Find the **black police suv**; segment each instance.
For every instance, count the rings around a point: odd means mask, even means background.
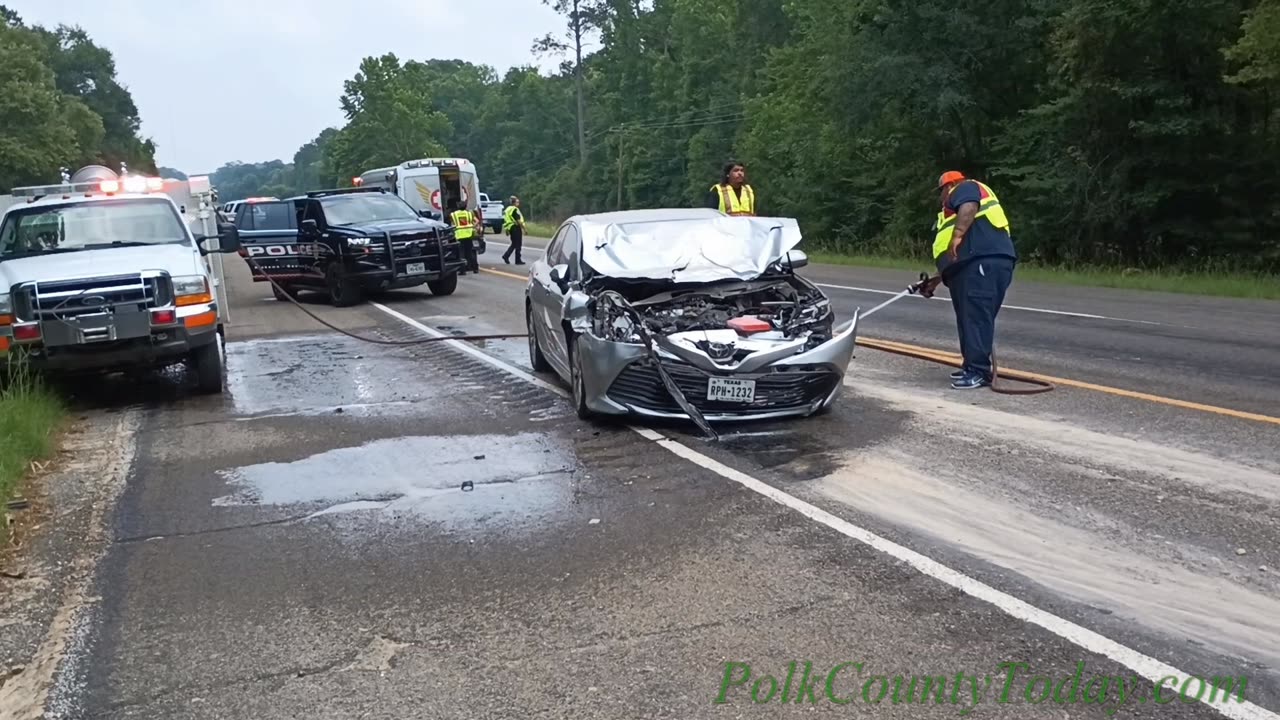
[[[291,294],[303,288],[327,292],[332,304],[339,307],[359,304],[366,293],[427,285],[434,295],[449,295],[456,289],[459,272],[465,268],[465,261],[452,226],[422,216],[400,198],[379,187],[314,191],[291,199],[297,223],[296,255],[290,258],[290,269],[277,280]]]

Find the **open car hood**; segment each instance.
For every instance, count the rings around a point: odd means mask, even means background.
[[[667,280],[683,283],[711,282],[734,279],[749,280],[756,278],[798,245],[802,238],[797,222],[792,218],[724,217],[621,223],[588,223],[583,225],[583,261],[601,275],[621,279]]]

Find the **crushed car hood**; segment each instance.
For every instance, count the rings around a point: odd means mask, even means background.
[[[797,222],[791,218],[713,217],[699,222],[669,221],[587,225],[584,229],[588,236],[583,241],[583,261],[598,273],[612,278],[666,280],[684,283],[712,282],[733,279],[750,280],[758,277],[798,245],[802,238]]]

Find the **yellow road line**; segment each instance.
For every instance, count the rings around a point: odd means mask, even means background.
[[[527,276],[522,276],[502,271],[492,269],[482,266],[481,271],[505,277],[523,281],[527,280]]]
[[[1271,424],[1280,426],[1280,417],[1266,415],[1188,401],[1082,381],[1001,367],[999,371],[1001,376],[1016,380],[1036,380],[1056,385],[1088,390],[1180,408],[1205,412],[1222,416]],[[959,367],[961,361],[960,355],[951,352],[895,341],[864,337],[860,337],[856,343],[873,349],[906,351],[918,355],[923,359]],[[484,272],[525,282],[528,277],[482,267]]]
[[[999,371],[1000,375],[1012,379],[1034,380],[1083,389],[1180,408],[1200,411],[1240,419],[1280,425],[1280,417],[1276,417],[1188,401],[1082,381],[1001,367]],[[933,360],[945,364],[959,366],[960,356],[945,351],[893,341],[870,338],[859,338],[857,343],[874,349],[906,351],[920,355],[924,359]]]

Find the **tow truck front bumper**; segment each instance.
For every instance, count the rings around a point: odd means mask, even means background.
[[[81,317],[71,321],[51,320],[24,324],[39,329],[38,337],[31,339],[16,338],[14,326],[0,328],[0,357],[21,352],[34,369],[61,374],[97,373],[169,366],[182,361],[194,350],[217,341],[219,320],[216,303],[209,303],[173,308],[162,308],[157,311],[174,313],[171,321],[156,323],[152,321],[151,312],[123,313],[107,318]]]

